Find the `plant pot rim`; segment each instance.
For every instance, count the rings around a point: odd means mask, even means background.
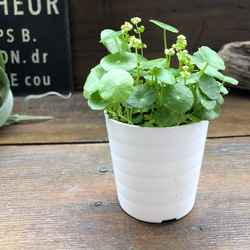
[[[111,120],[115,123],[116,123],[121,126],[125,126],[129,127],[145,129],[145,130],[148,129],[164,129],[166,130],[171,129],[175,129],[182,128],[188,126],[198,126],[198,124],[203,123],[209,123],[209,121],[207,120],[203,120],[199,122],[194,122],[182,125],[177,126],[165,127],[144,127],[136,125],[133,125],[126,123],[121,122],[108,117],[108,116],[105,111],[104,113],[105,117],[105,118]]]

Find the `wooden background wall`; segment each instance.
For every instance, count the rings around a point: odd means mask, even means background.
[[[99,63],[100,59],[106,54],[106,50],[99,42],[99,34],[103,29],[108,28],[119,30],[124,21],[128,21],[133,17],[138,16],[142,18],[142,23],[146,28],[143,37],[143,41],[147,44],[148,48],[145,52],[145,56],[150,59],[163,55],[163,49],[162,30],[147,21],[150,19],[155,19],[169,24],[179,29],[180,33],[187,37],[188,45],[187,49],[192,52],[202,45],[206,45],[217,51],[226,43],[237,41],[245,41],[250,40],[250,0],[145,0],[69,0],[69,6],[72,48],[72,55],[75,90],[81,90],[84,82],[91,68]],[[175,42],[175,34],[169,37],[169,45]]]

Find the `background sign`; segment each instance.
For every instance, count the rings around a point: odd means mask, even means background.
[[[71,62],[70,35],[68,13],[68,0],[0,0],[0,49],[2,50],[6,65],[6,72],[8,75],[13,93],[18,95],[35,94],[51,91],[57,91],[63,93],[68,93],[73,91],[72,67]]]

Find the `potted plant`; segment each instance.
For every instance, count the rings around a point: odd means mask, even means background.
[[[23,110],[21,114],[17,114],[11,115],[14,103],[13,95],[10,86],[9,80],[7,75],[5,71],[5,65],[3,56],[1,50],[0,51],[0,127],[3,126],[8,125],[24,120],[28,120],[49,119],[53,119],[53,117],[51,116],[28,116],[26,115],[28,106],[28,101],[31,99],[36,99],[44,97],[50,95],[56,95],[64,99],[66,99],[70,98],[71,94],[71,92],[68,96],[64,96],[57,92],[52,91],[38,95],[29,95],[25,97],[23,105]]]
[[[208,123],[219,116],[220,112],[219,105],[223,104],[223,96],[229,91],[223,86],[224,82],[238,84],[237,80],[223,75],[220,71],[225,69],[224,62],[215,51],[206,46],[202,46],[191,56],[186,49],[187,43],[185,36],[179,35],[175,44],[168,49],[166,35],[167,31],[178,33],[177,29],[171,26],[155,20],[149,21],[163,29],[164,51],[164,57],[152,60],[147,60],[144,55],[144,51],[147,46],[142,42],[142,34],[145,30],[144,26],[139,26],[141,19],[137,17],[122,25],[120,31],[106,29],[101,32],[101,42],[110,53],[100,60],[100,64],[93,68],[88,76],[84,85],[84,97],[88,99],[88,105],[92,110],[104,110],[119,201],[122,208],[129,214],[139,220],[158,223],[167,220],[181,218],[191,211],[194,204],[206,138]],[[176,55],[179,63],[178,68],[171,68],[171,58]],[[136,35],[129,35],[133,28]]]

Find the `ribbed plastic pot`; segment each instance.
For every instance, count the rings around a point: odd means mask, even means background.
[[[181,126],[161,128],[148,128],[135,126],[126,124],[110,119],[105,115],[115,178],[119,203],[123,210],[130,215],[135,218],[142,221],[154,223],[160,223],[163,221],[182,218],[190,212],[194,206],[205,144],[209,121],[205,121]]]

